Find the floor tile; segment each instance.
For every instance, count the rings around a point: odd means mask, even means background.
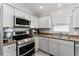
[[[49,56],[49,55],[41,51],[39,51],[35,53],[35,56]]]

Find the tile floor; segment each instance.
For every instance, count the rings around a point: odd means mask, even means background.
[[[35,56],[49,56],[49,55],[41,51],[39,51],[35,53]]]

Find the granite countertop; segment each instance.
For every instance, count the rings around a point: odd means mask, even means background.
[[[71,41],[75,42],[79,42],[79,35],[71,35],[67,34],[69,35],[65,34],[62,34],[62,35],[61,39],[57,38],[53,37],[53,35],[57,35],[57,33],[41,33],[37,35],[34,36],[37,37],[45,37],[53,39],[54,38],[54,39],[63,40]],[[14,41],[4,43],[4,46],[11,45],[11,44],[15,44],[16,43],[15,39]],[[58,32],[58,34],[59,34],[59,33]]]
[[[7,42],[2,45],[6,46],[13,44],[16,44],[16,41],[11,41],[13,42]]]
[[[61,35],[61,39],[53,37],[53,35],[57,35],[57,33],[52,34],[54,33],[41,33],[37,36],[41,37],[45,37],[53,39],[54,38],[55,39],[64,40],[76,42],[79,42],[79,35],[72,35],[70,34],[66,35],[68,34],[63,34]]]

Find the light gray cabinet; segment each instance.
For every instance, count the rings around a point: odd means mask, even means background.
[[[49,53],[56,56],[74,56],[74,42],[67,41],[61,40],[53,39],[49,41]]]
[[[38,28],[38,18],[34,16],[31,16],[31,28]]]
[[[25,20],[30,20],[31,16],[31,15],[24,12],[18,9],[15,9],[15,16],[21,17],[27,19]]]
[[[35,51],[38,51],[39,47],[39,38],[38,37],[34,37],[35,41]]]
[[[39,37],[39,49],[44,50],[42,51],[48,52],[48,45],[49,41],[48,38],[43,37]]]
[[[72,27],[77,28],[79,28],[79,8],[75,8],[73,14],[74,19],[73,17],[74,21],[72,22],[74,22],[74,26]]]
[[[14,18],[13,19],[14,14],[14,8],[5,4],[3,4],[3,27],[13,27],[13,25],[14,23],[13,24]]]
[[[39,28],[50,28],[51,26],[51,22],[50,24],[51,20],[50,16],[45,16],[40,18],[39,19]]]
[[[16,56],[16,44],[10,44],[12,45],[4,46],[3,49],[3,55],[6,56]]]
[[[22,10],[16,9],[15,10],[15,16],[24,17],[24,12],[20,11]]]
[[[49,53],[56,56],[59,56],[59,41],[58,43],[59,40],[54,39],[50,39],[49,42]]]
[[[25,14],[23,14],[25,19],[31,21],[31,15],[23,12]]]

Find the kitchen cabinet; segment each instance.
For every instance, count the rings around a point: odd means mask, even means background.
[[[30,20],[31,16],[31,15],[24,12],[18,9],[15,9],[15,16],[21,17],[27,19],[25,20]]]
[[[38,18],[34,16],[31,16],[31,28],[38,28]]]
[[[39,28],[50,28],[51,26],[51,17],[49,16],[42,16],[44,17],[40,17],[39,20]]]
[[[49,53],[56,56],[74,56],[74,42],[67,41],[61,40],[53,39],[49,41]]]
[[[14,22],[13,24],[14,20],[14,8],[5,4],[3,4],[3,27],[13,27],[13,26]]]
[[[74,42],[69,41],[65,41],[61,40],[60,43],[60,56],[74,56]]]
[[[39,47],[39,38],[38,37],[34,37],[35,41],[35,51],[38,51]]]
[[[75,28],[79,28],[79,8],[74,8],[73,15],[74,19],[73,17],[74,21],[73,22],[74,24],[73,28],[74,27]]]
[[[55,39],[50,39],[49,42],[49,53],[56,56],[59,56],[59,47],[60,43],[59,45],[59,40]]]
[[[24,17],[24,12],[18,9],[15,9],[15,16]]]
[[[27,20],[31,21],[31,15],[26,13],[24,13],[24,18]]]
[[[4,46],[3,49],[3,55],[6,56],[16,56],[16,44],[10,44],[12,45]]]
[[[44,50],[42,51],[48,52],[48,47],[49,43],[48,45],[49,41],[48,38],[43,37],[39,37],[39,49]]]

